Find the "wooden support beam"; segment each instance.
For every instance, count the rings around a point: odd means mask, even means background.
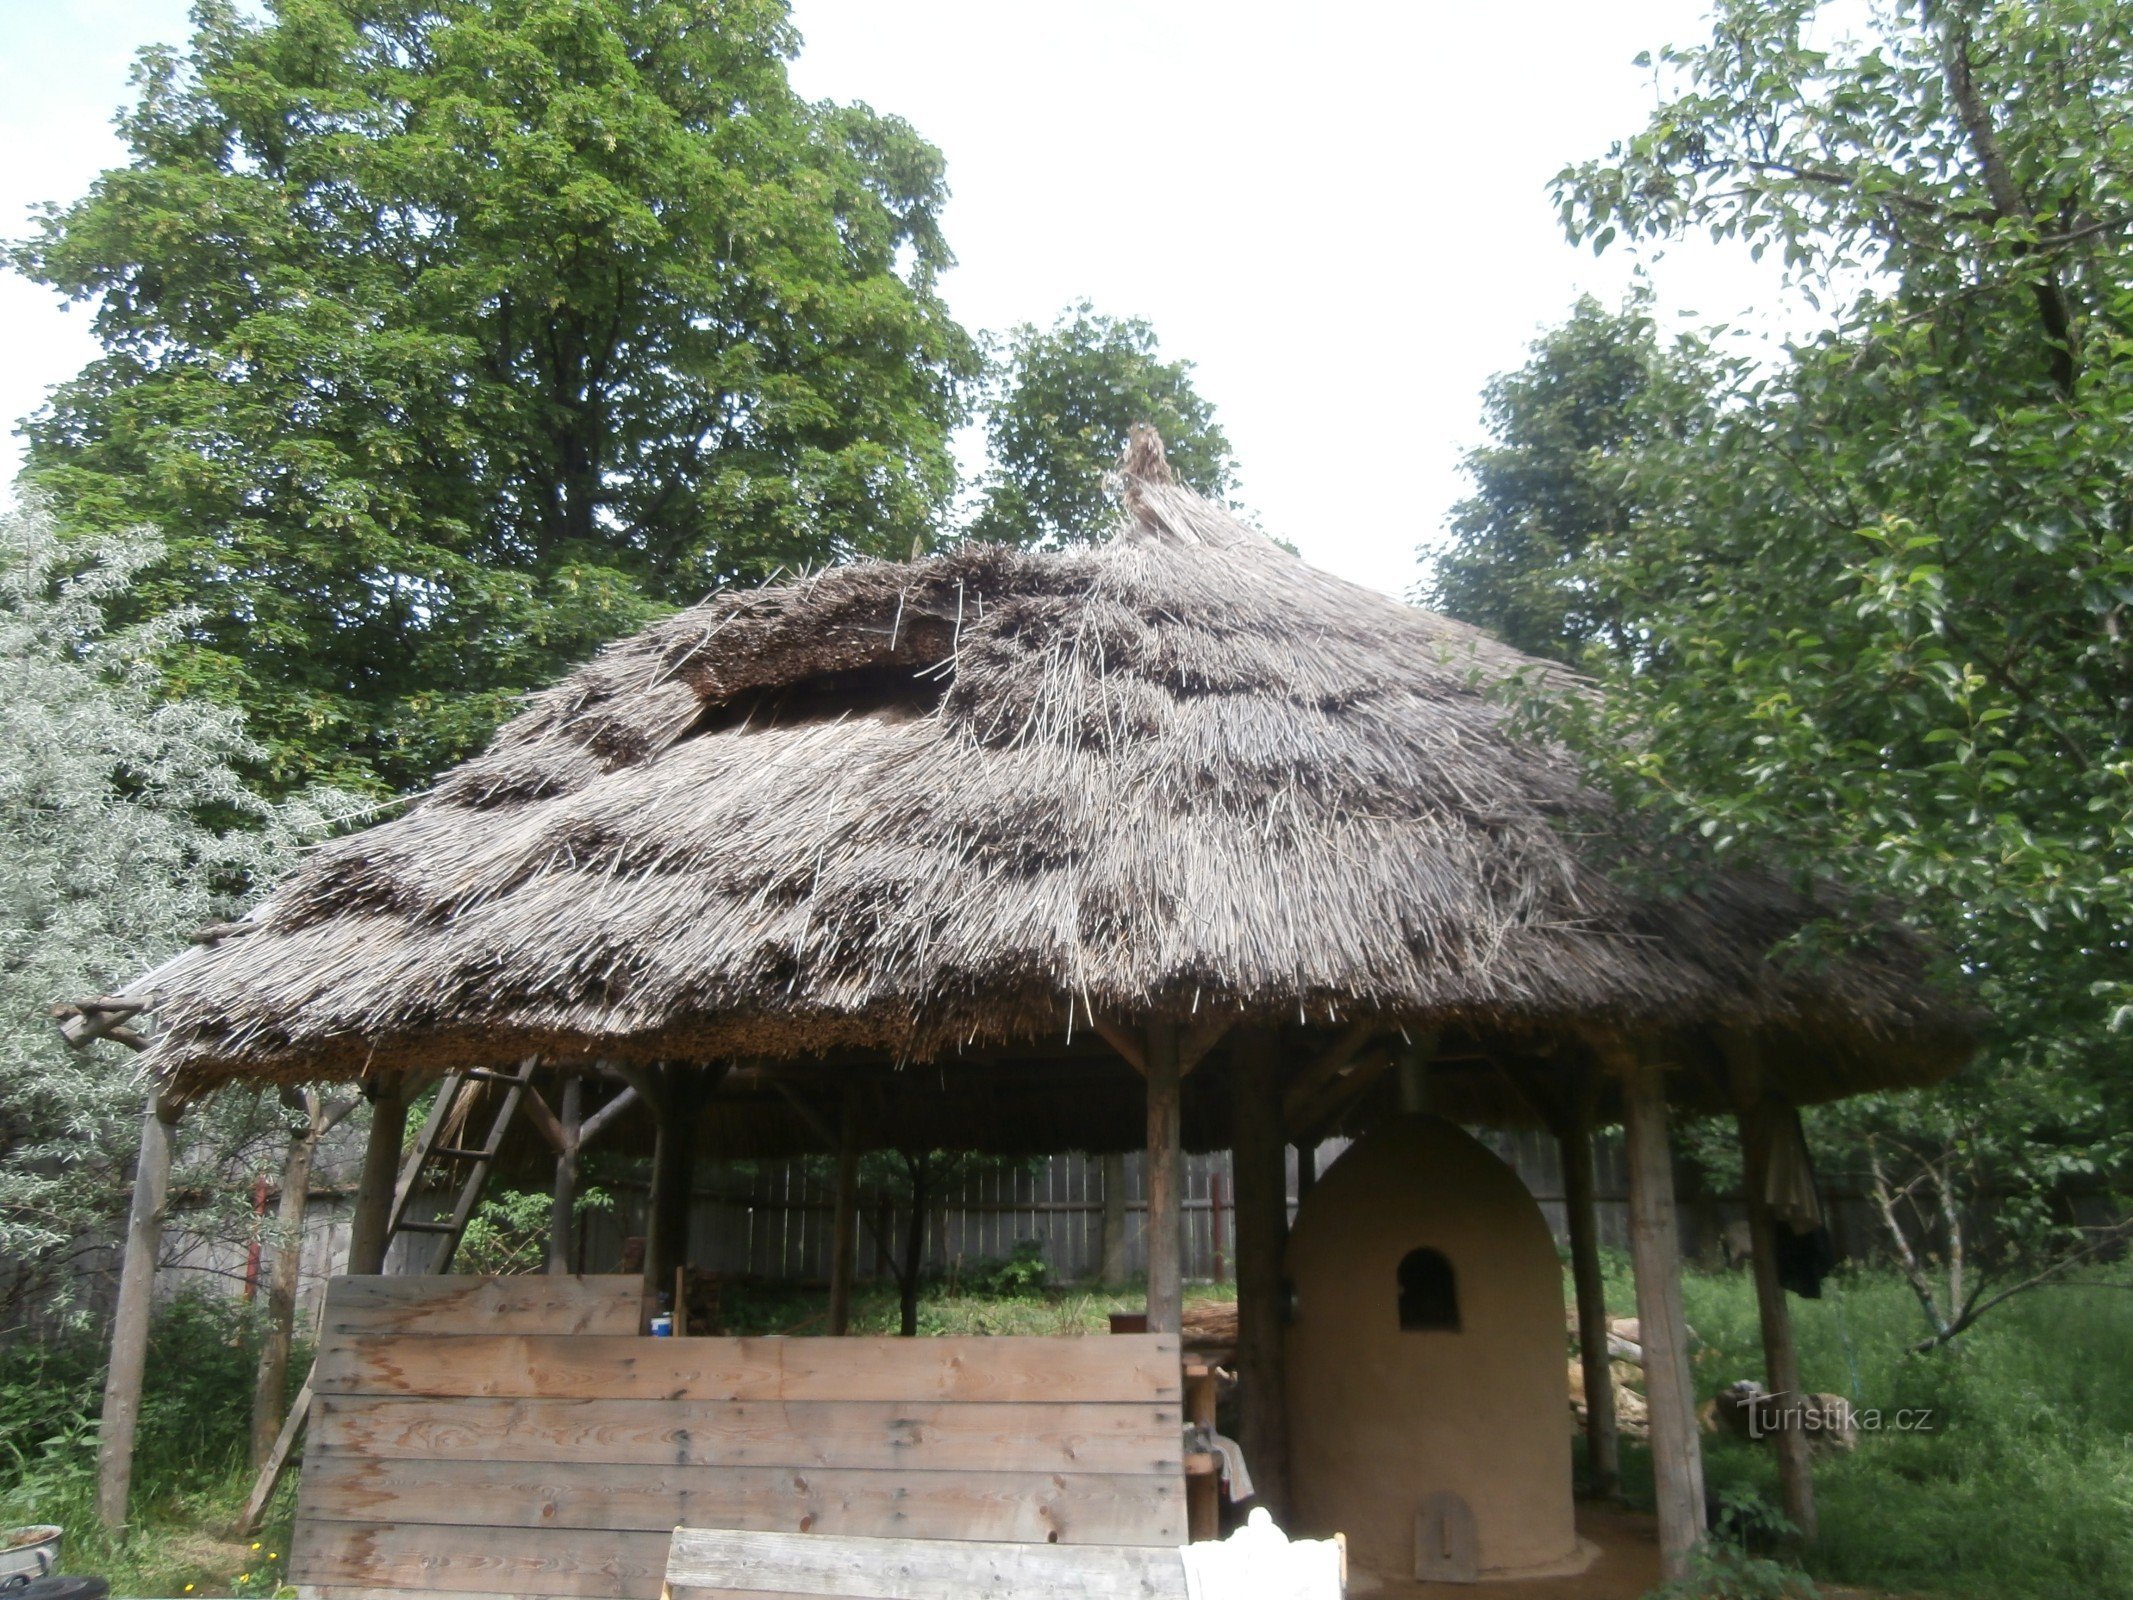
[[[557,1115],[537,1089],[529,1082],[522,1088],[519,1108],[552,1152],[561,1155],[566,1143],[564,1129]],[[565,1083],[576,1082],[575,1074],[566,1074]]]
[[[645,1266],[648,1293],[672,1292],[676,1271],[687,1264],[695,1172],[696,1144],[704,1104],[725,1069],[676,1062],[661,1068],[660,1096],[654,1103],[658,1118],[652,1168]]]
[[[156,1273],[166,1213],[177,1126],[184,1104],[172,1096],[151,1093],[143,1114],[138,1159],[126,1233],[99,1434],[97,1512],[104,1529],[115,1534],[125,1526]]]
[[[1649,1049],[1613,1041],[1603,1049],[1603,1059],[1621,1078],[1630,1187],[1631,1242],[1645,1371],[1662,1577],[1668,1583],[1684,1581],[1705,1531],[1704,1482],[1681,1295],[1681,1266],[1663,1070]]]
[[[1146,1077],[1147,1067],[1143,1037],[1127,1026],[1114,1023],[1102,1017],[1092,1017],[1092,1028],[1136,1071]]]
[[[858,1176],[862,1095],[858,1083],[847,1084],[839,1121],[831,1249],[828,1331],[832,1336],[843,1336],[849,1331],[852,1288],[856,1274],[858,1239]]]
[[[1174,1334],[1180,1332],[1182,1313],[1182,1182],[1181,1079],[1178,1030],[1174,1024],[1159,1022],[1147,1025],[1144,1036],[1147,1113],[1146,1194],[1147,1332]]]
[[[355,1275],[382,1274],[410,1102],[405,1081],[400,1074],[394,1074],[379,1081],[371,1097],[372,1118],[354,1200],[349,1248],[348,1273]]]
[[[1284,1122],[1293,1130],[1330,1083],[1344,1072],[1364,1046],[1384,1027],[1376,1018],[1365,1018],[1351,1023],[1299,1073],[1286,1092],[1283,1107]]]
[[[625,1086],[623,1090],[584,1121],[578,1135],[578,1146],[581,1151],[590,1145],[627,1110],[640,1102],[641,1096],[635,1087]]]
[[[560,1089],[561,1112],[556,1121],[556,1154],[547,1267],[550,1275],[565,1276],[571,1272],[576,1231],[581,1152],[585,1127],[582,1113],[584,1086],[583,1077],[573,1073],[566,1075]]]
[[[1784,1289],[1779,1280],[1776,1256],[1776,1224],[1769,1202],[1769,1135],[1762,1115],[1767,1090],[1758,1047],[1751,1036],[1729,1035],[1722,1039],[1736,1110],[1736,1126],[1743,1156],[1744,1198],[1750,1233],[1751,1267],[1756,1289],[1768,1392],[1795,1402],[1803,1393],[1798,1353]],[[1803,1540],[1812,1542],[1819,1533],[1808,1433],[1799,1427],[1779,1427],[1774,1436],[1783,1509]]]
[[[1286,1524],[1289,1507],[1284,1352],[1284,1255],[1287,1226],[1286,1149],[1281,1121],[1277,1042],[1271,1033],[1254,1028],[1236,1034],[1231,1049],[1232,1161],[1235,1179],[1236,1267],[1239,1325],[1238,1366],[1241,1412],[1241,1443],[1259,1501],[1279,1523]]]
[[[1126,1280],[1127,1242],[1127,1187],[1125,1157],[1119,1153],[1106,1153],[1099,1158],[1101,1193],[1098,1281],[1106,1285],[1120,1284]]]
[[[1289,1136],[1300,1143],[1319,1144],[1339,1117],[1375,1084],[1397,1059],[1392,1048],[1380,1046],[1355,1057],[1319,1084],[1314,1093],[1298,1102],[1292,1090],[1283,1103]]]
[[[1558,1133],[1586,1406],[1586,1448],[1589,1489],[1595,1498],[1611,1498],[1620,1491],[1620,1460],[1616,1408],[1609,1351],[1608,1317],[1599,1248],[1596,1191],[1590,1127],[1580,1120],[1566,1126]]]

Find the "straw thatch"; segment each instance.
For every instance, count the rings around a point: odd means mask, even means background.
[[[1770,958],[1818,909],[1774,882],[1723,876],[1690,900],[1635,900],[1582,855],[1576,837],[1597,814],[1558,754],[1514,741],[1496,687],[1536,664],[1472,629],[1319,573],[1181,487],[1151,461],[1129,480],[1131,521],[1101,547],[1048,554],[969,544],[911,563],[865,563],[718,597],[644,630],[545,692],[411,812],[321,849],[244,926],[159,976],[152,1065],[190,1084],[507,1060],[531,1051],[653,1060],[869,1053],[912,1062],[1086,1030],[1086,1019],[1223,1014],[1314,1024],[1364,1015],[1527,1042],[1564,1030],[1751,1024],[1840,1062],[1839,1088],[1933,1077],[1961,1054],[1963,1022],[1918,983],[1916,953],[1899,937],[1812,970]]]

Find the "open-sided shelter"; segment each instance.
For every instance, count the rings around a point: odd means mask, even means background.
[[[1933,1081],[1968,1049],[1966,1017],[1923,983],[1920,952],[1886,928],[1811,962],[1775,952],[1832,908],[1773,878],[1714,871],[1692,894],[1640,896],[1595,851],[1608,819],[1562,753],[1520,738],[1505,693],[1516,682],[1579,692],[1567,677],[1471,629],[1321,573],[1170,479],[1157,440],[1141,434],[1123,469],[1128,515],[1105,543],[1040,553],[969,543],[905,563],[861,563],[716,596],[608,649],[528,707],[406,813],[324,846],[251,913],[125,992],[83,1005],[77,1036],[150,1014],[160,1110],[144,1123],[144,1194],[182,1102],[230,1082],[360,1080],[377,1108],[356,1271],[372,1270],[408,1097],[439,1072],[520,1064],[633,1087],[656,1139],[648,1274],[663,1284],[684,1255],[693,1156],[850,1146],[1147,1149],[1150,1328],[1177,1330],[1180,1146],[1235,1150],[1245,1450],[1269,1500],[1285,1502],[1282,1145],[1391,1114],[1401,1091],[1456,1123],[1547,1124],[1563,1138],[1575,1187],[1593,1125],[1625,1120],[1663,1542],[1675,1566],[1701,1531],[1700,1470],[1680,1320],[1666,1106],[1732,1111]],[[1592,1448],[1604,1479],[1612,1449],[1589,1209],[1578,1249],[1581,1314],[1597,1361]],[[1460,1333],[1416,1336],[1416,1362]]]

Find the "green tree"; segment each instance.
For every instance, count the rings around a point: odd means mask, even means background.
[[[2122,1236],[2133,1172],[2133,794],[2128,465],[2133,459],[2133,260],[2133,41],[2120,7],[2069,0],[1885,7],[1865,41],[1812,49],[1807,0],[1727,0],[1705,45],[1664,53],[1660,104],[1646,130],[1558,179],[1570,235],[1603,249],[1621,235],[1664,241],[1699,231],[1781,251],[1794,283],[1830,320],[1770,366],[1689,347],[1700,399],[1633,420],[1617,469],[1634,517],[1619,536],[1573,561],[1576,611],[1612,619],[1581,658],[1612,690],[1604,700],[1551,704],[1549,713],[1644,837],[1690,872],[1714,850],[1798,875],[1842,877],[1938,934],[1957,980],[1995,1013],[1985,1055],[1928,1103],[1888,1096],[1822,1121],[1889,1196],[1909,1249],[1928,1261],[1962,1244],[1968,1269],[1920,1298],[1937,1341],[2009,1287],[2081,1266]],[[1542,560],[1530,582],[1561,582]]]
[[[169,530],[169,558],[138,590],[146,609],[200,608],[167,666],[172,692],[242,703],[282,785],[320,774],[406,787],[478,746],[514,697],[663,606],[774,568],[905,549],[934,526],[955,485],[948,445],[976,354],[934,291],[949,256],[936,220],[945,192],[940,154],[898,118],[798,98],[785,73],[797,43],[782,0],[273,0],[258,19],[226,0],[202,0],[189,50],[145,52],[122,129],[132,156],[13,252],[21,271],[95,307],[103,354],[30,423],[31,475],[92,528],[153,521]]]
[[[1210,498],[1225,499],[1236,486],[1236,465],[1212,407],[1193,387],[1191,361],[1162,361],[1154,328],[1144,320],[1104,317],[1084,301],[1066,310],[1048,330],[1027,323],[1014,329],[993,359],[985,403],[989,462],[970,532],[976,538],[1048,548],[1098,540],[1109,532],[1118,514],[1118,501],[1108,482],[1134,425],[1152,425],[1163,438],[1170,464],[1181,481]]]
[[[0,1318],[14,1326],[19,1305],[68,1289],[72,1259],[109,1238],[127,1203],[144,1086],[112,1042],[77,1051],[64,1044],[49,1013],[53,1003],[107,993],[168,958],[203,924],[233,914],[247,892],[282,871],[302,844],[321,837],[343,802],[327,794],[269,803],[246,786],[238,771],[256,755],[234,710],[159,697],[155,665],[184,616],[115,629],[107,622],[138,575],[160,558],[160,546],[139,533],[64,544],[46,509],[37,504],[0,514],[0,783],[0,833],[9,843],[0,865]],[[261,1117],[255,1096],[222,1094],[188,1118],[186,1162],[201,1188],[239,1203],[258,1139],[273,1143],[279,1118]]]
[[[1694,362],[1659,348],[1645,295],[1612,313],[1591,297],[1581,298],[1567,321],[1538,338],[1524,367],[1493,378],[1483,392],[1483,419],[1492,441],[1466,454],[1462,465],[1475,490],[1450,513],[1451,545],[1434,554],[1419,599],[1437,609],[1484,627],[1521,650],[1566,662],[1603,637],[1619,650],[1625,643],[1616,606],[1587,576],[1592,562],[1633,536],[1643,513],[1631,463],[1654,429],[1676,434],[1693,425],[1701,407]]]

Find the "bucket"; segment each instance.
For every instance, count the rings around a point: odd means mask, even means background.
[[[0,1530],[0,1592],[23,1588],[33,1580],[47,1576],[56,1569],[63,1529],[55,1525],[33,1525]]]

